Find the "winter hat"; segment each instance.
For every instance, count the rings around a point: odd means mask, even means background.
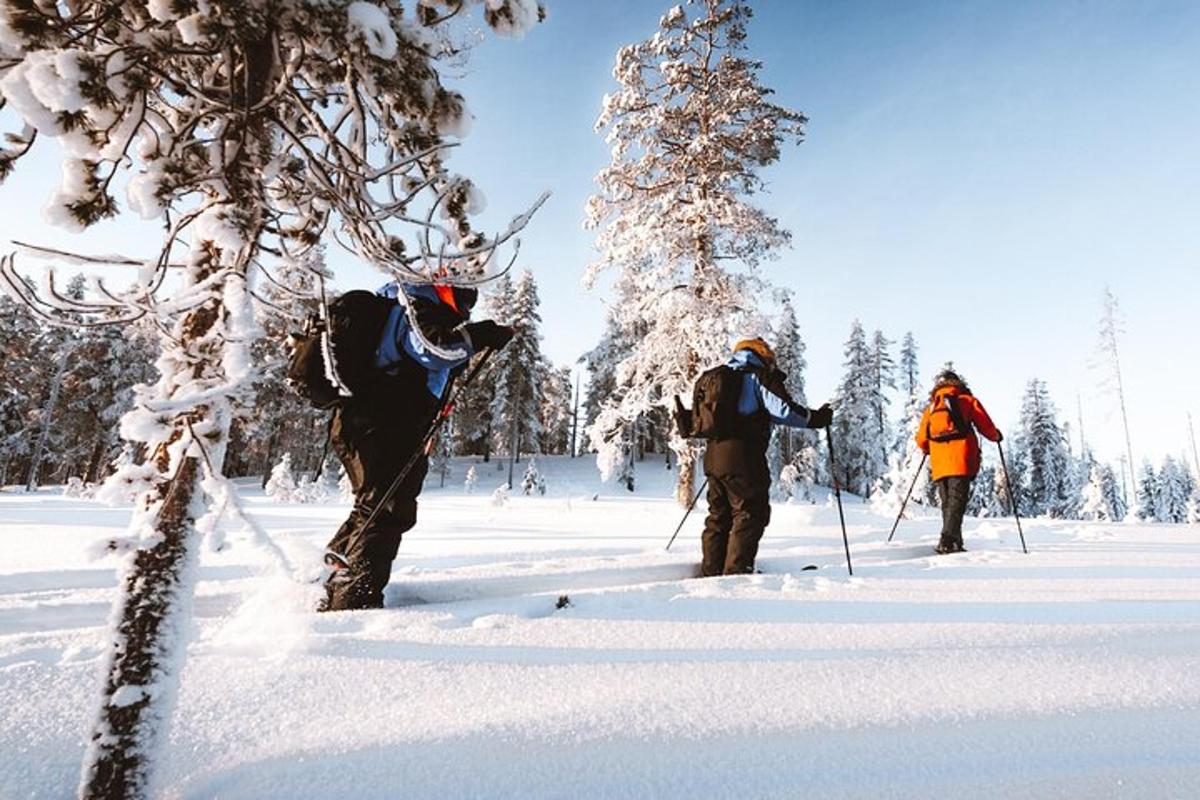
[[[734,353],[744,350],[749,350],[757,355],[769,366],[775,364],[775,353],[766,341],[761,338],[757,337],[749,339],[743,339],[737,342],[733,349]]]

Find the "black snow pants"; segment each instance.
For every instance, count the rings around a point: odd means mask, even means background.
[[[971,492],[973,478],[967,476],[943,477],[936,482],[939,502],[942,511],[943,523],[939,546],[941,550],[959,551],[963,549],[962,523]]]
[[[329,610],[340,610],[382,607],[383,589],[387,585],[403,534],[415,525],[417,517],[417,501],[428,467],[428,459],[422,454],[404,480],[368,527],[364,524],[414,451],[420,447],[423,430],[415,430],[411,419],[382,418],[351,405],[336,409],[331,425],[331,442],[351,482],[355,500],[352,512],[326,547],[340,556],[350,565],[327,584]]]
[[[701,573],[703,577],[752,573],[760,541],[770,520],[769,477],[764,471],[762,476],[744,473],[723,475],[707,473],[708,482],[707,497],[709,509],[702,538],[703,559]]]

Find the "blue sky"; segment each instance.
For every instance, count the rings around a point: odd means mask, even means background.
[[[1120,451],[1119,420],[1088,363],[1094,356],[1100,293],[1109,283],[1122,301],[1129,330],[1122,343],[1136,458],[1185,451],[1187,411],[1200,418],[1200,345],[1196,311],[1200,293],[1200,4],[1189,2],[809,2],[761,0],[750,30],[750,45],[779,101],[810,116],[808,139],[768,172],[770,192],[756,200],[793,232],[793,247],[769,268],[769,277],[797,293],[797,310],[809,349],[809,397],[831,396],[841,369],[842,346],[854,317],[896,339],[913,330],[927,377],[945,359],[954,359],[1004,429],[1013,428],[1024,383],[1042,377],[1074,427],[1078,394],[1088,437],[1106,458]],[[476,117],[472,133],[452,157],[453,168],[475,178],[490,200],[483,222],[498,228],[546,188],[555,194],[526,231],[521,264],[533,269],[542,289],[545,348],[558,363],[574,362],[600,335],[605,296],[582,290],[579,277],[591,255],[591,236],[582,229],[583,205],[608,154],[594,123],[618,47],[650,35],[667,4],[646,0],[548,0],[549,19],[520,42],[485,37],[457,84]],[[90,250],[131,249],[140,237],[155,237],[152,227],[118,221],[74,241],[41,223],[38,211],[58,177],[53,159],[39,156],[0,191],[0,238],[28,237]],[[331,258],[344,285],[373,285],[379,279],[345,254]]]

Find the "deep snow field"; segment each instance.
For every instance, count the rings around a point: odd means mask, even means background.
[[[404,538],[384,610],[320,615],[310,612],[321,590],[278,573],[268,555],[234,527],[222,552],[204,552],[195,605],[195,624],[169,739],[160,752],[156,794],[169,798],[1071,798],[1200,798],[1200,527],[1030,521],[1025,530],[1031,553],[1023,555],[1011,519],[967,521],[965,555],[932,556],[939,522],[927,515],[903,522],[893,545],[884,544],[891,521],[846,498],[855,575],[847,577],[835,506],[777,504],[760,553],[760,575],[693,581],[703,510],[692,515],[670,554],[662,550],[681,512],[668,498],[671,475],[659,464],[642,464],[638,494],[598,484],[592,459],[544,461],[549,494],[491,503],[503,474],[481,465],[475,494],[464,493],[461,462],[444,490],[433,477],[421,502],[419,526]],[[86,735],[98,701],[100,660],[116,584],[115,559],[88,560],[95,542],[122,531],[130,513],[47,490],[32,494],[0,492],[0,798],[62,798],[74,795]],[[347,505],[279,505],[243,483],[246,506],[296,564],[315,575],[322,547],[347,511]]]

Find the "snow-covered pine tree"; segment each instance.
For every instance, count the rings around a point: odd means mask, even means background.
[[[1021,476],[1016,478],[1021,512],[1031,516],[1044,515],[1059,518],[1069,517],[1074,513],[1077,497],[1073,496],[1070,473],[1071,459],[1063,431],[1057,417],[1057,411],[1050,397],[1045,382],[1033,378],[1028,384],[1021,408],[1021,425],[1013,444],[1013,464],[1020,466],[1013,470]]]
[[[776,221],[747,201],[765,185],[758,170],[778,160],[782,143],[802,139],[804,116],[768,101],[772,92],[759,81],[760,63],[746,56],[750,6],[739,0],[690,0],[667,11],[652,38],[619,49],[613,73],[620,89],[606,96],[597,125],[611,147],[611,163],[596,176],[600,191],[588,200],[586,227],[600,231],[595,244],[602,255],[587,268],[586,283],[591,286],[604,271],[619,271],[612,308],[620,331],[638,334],[618,368],[619,397],[605,398],[606,413],[599,414],[589,437],[600,452],[599,464],[610,469],[621,461],[602,451],[620,449],[623,429],[656,407],[670,409],[673,395],[688,395],[699,372],[722,361],[737,333],[763,327],[747,313],[765,290],[757,274],[758,264],[788,242],[789,235]],[[671,446],[680,461],[676,498],[683,505],[691,500],[698,449],[671,432]]]
[[[879,430],[877,412],[880,403],[877,396],[874,358],[861,323],[855,319],[845,347],[844,375],[837,389],[833,429],[839,480],[843,489],[857,494],[864,498],[869,497],[877,480],[884,471],[883,448],[878,437]]]
[[[1169,454],[1163,460],[1154,488],[1155,514],[1157,521],[1169,523],[1186,523],[1188,518],[1188,504],[1195,487],[1194,481],[1184,465]]]
[[[793,399],[802,405],[808,406],[805,388],[806,346],[801,336],[790,293],[784,292],[780,313],[776,321],[772,342],[775,347],[777,368],[786,375],[786,384]],[[772,474],[778,476],[785,465],[794,464],[804,449],[814,449],[820,443],[814,432],[776,426],[773,432],[773,451]]]
[[[1136,502],[1133,510],[1137,520],[1148,522],[1155,522],[1159,521],[1157,514],[1158,476],[1149,460],[1144,458],[1140,474],[1135,483],[1137,490],[1135,494]]]
[[[537,453],[540,430],[540,412],[544,380],[541,371],[543,361],[540,350],[540,322],[538,290],[532,272],[524,270],[518,279],[512,293],[512,305],[504,322],[514,328],[516,332],[511,342],[494,356],[495,394],[492,403],[494,450],[507,456],[509,461],[509,483],[512,484],[514,465],[523,451]]]
[[[901,387],[906,398],[922,395],[921,389],[918,360],[918,348],[912,332],[908,331],[904,336],[901,343],[900,358],[898,366],[898,373],[902,382]]]
[[[921,476],[915,476],[924,454],[917,446],[914,437],[928,400],[919,382],[918,351],[912,332],[907,332],[903,338],[898,369],[905,400],[904,409],[891,445],[887,472],[879,482],[878,491],[873,494],[873,505],[882,513],[898,513],[910,486],[914,487],[909,503],[925,504],[932,488],[928,466],[921,469]],[[914,475],[918,480],[913,483]]]
[[[890,349],[893,342],[886,337],[881,330],[876,330],[872,336],[871,349],[872,375],[875,395],[874,400],[877,425],[878,446],[880,447],[880,463],[886,466],[894,435],[888,417],[889,402],[888,391],[896,389],[896,365],[890,354]]]
[[[1119,521],[1124,518],[1125,510],[1118,481],[1110,465],[1092,461],[1087,484],[1082,488],[1080,514],[1083,519],[1105,521]]]
[[[254,336],[253,266],[270,253],[297,254],[316,243],[334,223],[364,259],[400,278],[474,284],[493,268],[495,250],[524,226],[526,214],[496,238],[474,233],[467,217],[475,208],[471,183],[445,169],[443,137],[463,133],[468,116],[462,96],[441,86],[438,60],[454,50],[445,21],[479,0],[433,0],[412,5],[407,15],[399,1],[207,0],[203,3],[25,2],[6,0],[0,32],[0,90],[8,110],[26,124],[0,156],[0,178],[41,139],[56,138],[64,149],[63,186],[47,208],[52,220],[76,231],[117,213],[115,175],[131,172],[126,200],[141,216],[164,221],[165,239],[157,258],[119,259],[143,267],[128,291],[106,290],[99,300],[72,301],[57,291],[51,274],[46,292],[34,297],[6,257],[1,272],[7,287],[38,313],[61,320],[65,312],[104,318],[104,324],[150,316],[160,331],[159,382],[138,392],[136,408],[121,422],[124,439],[141,442],[159,478],[140,502],[132,526],[140,539],[122,583],[101,714],[86,755],[80,792],[85,798],[148,795],[152,752],[169,721],[183,622],[172,618],[188,606],[197,554],[196,530],[205,528],[207,493],[229,491],[220,474],[234,406],[245,397],[254,374],[248,347]],[[485,22],[504,34],[517,34],[541,16],[535,0],[486,0]]]
[[[29,423],[32,439],[29,469],[26,478],[26,491],[33,491],[38,487],[43,463],[48,451],[55,450],[59,437],[55,436],[59,401],[63,379],[75,353],[78,338],[77,332],[64,325],[43,325],[40,335],[43,340],[36,347],[49,361],[50,371],[49,380],[41,392],[36,410],[30,417]],[[83,299],[83,276],[75,275],[70,280],[66,289],[65,297],[77,302]]]
[[[445,487],[447,479],[451,472],[451,460],[453,453],[453,419],[448,423],[449,429],[444,428],[436,440],[434,448],[430,456],[429,473],[438,476],[439,487]]]
[[[571,401],[572,393],[571,373],[568,367],[555,367],[545,360],[540,371],[545,377],[543,395],[539,412],[541,429],[539,451],[544,454],[551,455],[569,454],[570,446],[572,415]]]
[[[490,462],[493,449],[493,405],[496,393],[499,362],[494,356],[465,389],[454,410],[454,450],[458,455],[481,455],[485,463]],[[478,306],[478,318],[497,320],[502,324],[511,319],[513,303],[513,285],[510,277],[506,272],[480,299]]]
[[[279,461],[273,467],[264,488],[266,495],[277,502],[288,503],[296,501],[298,484],[293,468],[291,454],[285,452]]]
[[[4,378],[0,383],[0,487],[24,478],[28,473],[28,457],[31,449],[28,422],[37,402],[37,387],[47,379],[48,371],[54,368],[41,354],[39,348],[41,328],[39,321],[28,308],[5,295],[0,293],[0,373]]]
[[[76,332],[73,354],[63,375],[56,426],[67,445],[59,447],[58,457],[64,461],[57,473],[78,475],[87,483],[94,483],[107,477],[109,464],[121,451],[117,430],[120,419],[133,405],[135,385],[153,381],[156,344],[153,330],[144,321],[121,327],[107,326],[83,328]]]

